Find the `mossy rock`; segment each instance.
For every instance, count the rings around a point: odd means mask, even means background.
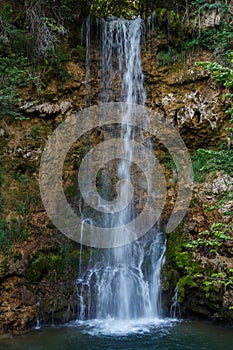
[[[63,255],[56,255],[52,252],[48,252],[38,251],[35,256],[31,259],[30,264],[26,271],[26,276],[28,280],[32,283],[37,282],[43,278],[45,278],[43,277],[49,278],[49,273],[55,270],[59,275],[63,272],[65,268],[64,257]]]

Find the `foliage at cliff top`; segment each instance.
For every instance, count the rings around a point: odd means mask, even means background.
[[[162,61],[164,55],[170,59],[171,48],[175,48],[175,57],[180,49],[186,45],[187,52],[196,47],[205,47],[217,51],[222,58],[232,45],[233,35],[232,28],[229,24],[229,19],[232,14],[233,0],[174,0],[170,1],[160,0],[79,0],[46,0],[6,1],[0,1],[0,58],[2,63],[0,67],[0,89],[1,95],[0,106],[2,115],[8,114],[17,116],[18,88],[33,81],[35,85],[41,84],[41,69],[45,72],[48,67],[54,67],[54,63],[61,66],[62,60],[59,56],[57,48],[63,44],[75,47],[80,44],[80,39],[77,33],[84,19],[89,15],[102,17],[113,16],[132,18],[140,16],[146,19],[151,14],[156,24],[156,35],[167,40],[167,50],[165,47],[165,55],[161,50]],[[211,27],[206,31],[194,33],[191,26],[187,29],[184,24],[196,15],[214,9],[221,13],[221,27]],[[62,77],[67,76],[66,71],[61,70]],[[35,81],[39,76],[39,83]]]
[[[134,18],[140,15],[141,17],[145,18],[149,15],[156,9],[160,8],[173,9],[177,10],[183,7],[187,1],[183,0],[177,0],[179,1],[172,0],[168,2],[163,0],[103,0],[99,0],[97,1],[93,0],[91,6],[91,13],[101,17],[110,15],[120,17]]]
[[[233,14],[233,1],[229,0],[173,0],[169,1],[161,0],[78,0],[29,0],[17,2],[11,0],[0,2],[0,53],[4,53],[12,52],[19,53],[29,57],[36,55],[44,55],[65,39],[67,39],[76,26],[80,26],[84,18],[90,14],[100,17],[112,16],[130,18],[135,18],[139,16],[146,19],[150,15],[155,16],[157,25],[162,24],[166,31],[170,26],[170,30],[179,30],[185,23],[189,23],[189,34],[192,27],[190,24],[190,19],[201,15],[206,12],[215,10],[221,14],[221,21],[226,21],[229,23],[230,19]],[[182,30],[186,33],[188,28]]]

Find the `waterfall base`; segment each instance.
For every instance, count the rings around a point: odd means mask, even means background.
[[[145,334],[153,332],[154,329],[158,329],[162,327],[171,326],[179,321],[176,319],[172,319],[166,318],[168,319],[152,318],[140,318],[136,320],[121,320],[110,318],[102,320],[98,319],[84,321],[77,321],[73,322],[68,325],[70,327],[77,327],[82,330],[83,333],[88,334],[94,336],[126,336],[132,334]]]

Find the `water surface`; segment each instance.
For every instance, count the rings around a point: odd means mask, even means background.
[[[143,350],[147,349],[156,350],[171,350],[175,349],[184,350],[192,349],[199,350],[232,350],[233,346],[233,328],[198,322],[183,322],[172,320],[140,320],[128,322],[124,321],[118,322],[110,319],[106,321],[95,320],[86,322],[74,322],[61,327],[45,328],[20,336],[4,336],[0,337],[0,350],[7,350],[100,350],[111,350],[115,349],[124,350]]]

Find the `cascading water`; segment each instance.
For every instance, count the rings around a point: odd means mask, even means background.
[[[128,245],[120,247],[107,249],[96,249],[91,252],[88,268],[84,271],[80,268],[77,284],[77,289],[79,300],[79,319],[105,319],[130,320],[158,318],[161,313],[160,302],[160,272],[165,250],[165,239],[163,233],[156,227],[149,232],[142,238]],[[132,169],[131,161],[133,152],[131,140],[135,139],[138,135],[134,128],[130,125],[131,109],[132,104],[144,105],[146,96],[143,84],[143,77],[141,65],[141,53],[140,44],[144,28],[143,20],[138,19],[131,21],[113,18],[102,22],[102,64],[101,69],[102,73],[100,103],[115,101],[128,102],[128,108],[122,115],[120,136],[122,141],[122,152],[127,160],[122,159],[118,162],[117,171],[118,180],[123,180],[120,195],[121,201],[125,202],[129,195],[127,181],[131,181]],[[106,226],[110,227],[123,225],[132,219],[137,211],[133,199],[130,204],[116,215],[107,215],[104,219]],[[82,220],[93,220],[84,216],[82,212]],[[147,140],[147,147],[151,148],[151,144]],[[145,143],[141,134],[140,139]],[[140,197],[137,201],[140,205]]]
[[[180,318],[181,316],[180,306],[178,300],[178,286],[176,286],[174,292],[174,294],[172,300],[172,304],[170,310],[170,317],[173,318]]]

